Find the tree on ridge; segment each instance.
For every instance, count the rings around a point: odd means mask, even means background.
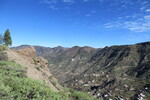
[[[10,33],[8,29],[7,29],[4,34],[4,39],[3,37],[4,45],[9,46],[13,45],[12,44],[12,41]]]

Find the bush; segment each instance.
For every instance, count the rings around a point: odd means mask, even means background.
[[[8,47],[3,45],[0,45],[0,51],[3,51],[8,49]]]
[[[58,92],[53,91],[52,89],[43,82],[36,80],[31,79],[26,77],[25,74],[25,68],[13,62],[1,61],[0,62],[0,100],[95,100],[94,98],[89,95],[88,94],[77,91],[71,89],[66,89],[66,91]],[[51,77],[50,78],[51,80]]]
[[[69,100],[67,96],[67,94],[58,93],[51,90],[51,88],[45,84],[39,81],[35,80],[25,77],[24,72],[25,74],[25,72],[23,67],[12,62],[0,61],[0,100]]]
[[[6,52],[0,52],[0,61],[3,61],[1,60],[6,61],[8,60],[8,58]]]
[[[78,91],[77,91],[70,89],[71,95],[70,95],[73,100],[97,100],[95,98],[86,93],[85,93]]]

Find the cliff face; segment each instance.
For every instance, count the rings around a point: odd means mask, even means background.
[[[52,75],[49,70],[48,67],[48,61],[45,59],[41,57],[36,57],[36,51],[34,47],[24,47],[26,48],[22,48],[17,50],[12,50],[10,49],[6,51],[3,51],[6,53],[8,60],[9,61],[13,61],[20,65],[25,67],[26,69],[26,76],[30,78],[42,81],[44,81],[55,91],[59,91],[59,89],[55,86],[54,85],[49,78],[50,77],[52,77]]]

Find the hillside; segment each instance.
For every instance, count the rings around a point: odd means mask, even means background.
[[[63,84],[66,84],[68,88],[69,87],[75,88],[75,89],[89,92],[89,93],[97,96],[101,96],[104,98],[112,98],[114,99],[116,97],[129,98],[132,100],[139,98],[140,93],[144,94],[144,100],[149,100],[150,98],[150,47],[150,42],[145,42],[147,43],[134,44],[136,45],[117,46],[107,47],[102,49],[97,52],[90,58],[85,65],[81,66],[85,70],[78,75],[74,76],[73,78],[68,81],[67,81]],[[80,69],[75,69],[78,70]]]
[[[57,47],[53,48],[47,48],[38,46],[34,46],[37,51],[37,55],[41,56],[45,58],[49,61],[49,68],[52,74],[58,79],[60,84],[66,87],[69,87],[77,90],[84,91],[98,98],[104,97],[102,98],[105,99],[115,99],[128,98],[132,100],[135,100],[139,98],[144,98],[144,100],[149,100],[150,98],[150,42],[146,42],[133,45],[114,46],[96,49],[97,48],[85,47],[79,47],[77,46],[70,48]]]
[[[96,100],[96,99],[85,93],[84,93],[70,89],[64,88],[60,85],[59,85],[57,81],[50,72],[48,68],[48,61],[41,57],[36,57],[36,51],[34,47],[27,47],[21,48],[18,50],[12,50],[7,47],[3,46],[0,46],[0,94],[0,100],[80,100],[84,99],[89,100]]]

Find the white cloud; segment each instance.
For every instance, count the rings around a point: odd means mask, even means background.
[[[144,15],[144,18],[146,21],[150,21],[150,15],[146,15],[145,17]]]
[[[148,1],[145,1],[141,2],[142,5],[144,5],[148,3]]]
[[[119,21],[106,23],[103,25],[105,28],[116,28],[125,29],[135,32],[143,32],[150,31],[150,15],[146,15],[141,18],[137,19],[133,21],[129,21],[125,20],[127,21],[121,20],[117,20]]]
[[[74,0],[62,0],[62,2],[67,3],[74,3]]]
[[[122,28],[128,29],[128,30],[136,32],[141,32],[150,31],[150,25],[149,27],[150,23],[148,22],[138,22],[134,21],[136,22],[132,21],[134,22],[124,22],[122,26]]]
[[[48,8],[51,8],[53,10],[58,10],[59,6],[56,4],[61,3],[65,3],[70,5],[70,4],[74,3],[74,0],[44,0],[42,1],[46,4],[48,4]],[[62,8],[63,9],[70,10],[70,6],[64,6],[66,7]]]
[[[113,23],[107,23],[105,24],[104,25],[105,28],[110,28],[114,27]]]
[[[145,12],[150,12],[150,9],[146,9]]]
[[[74,3],[74,0],[43,0],[44,3],[49,4],[56,4],[60,2],[67,3]]]
[[[54,10],[55,10],[59,9],[57,8],[53,5],[51,5],[48,7]]]
[[[139,9],[142,11],[146,9],[147,8],[143,6]]]
[[[85,15],[88,17],[89,17],[92,15],[90,14]]]
[[[134,13],[131,15],[121,16],[117,18],[116,17],[116,21],[114,18],[114,21],[104,24],[104,27],[107,28],[117,28],[129,30],[135,32],[145,32],[150,31],[150,14],[147,14],[150,12],[149,1],[145,0],[138,0],[134,2],[130,0],[117,0],[117,2],[118,2],[123,5],[120,7],[124,8],[128,8],[129,5],[134,5],[132,4],[136,5],[134,4],[138,5],[139,9],[139,12]]]
[[[49,4],[55,4],[59,1],[57,0],[43,0],[44,3]]]

